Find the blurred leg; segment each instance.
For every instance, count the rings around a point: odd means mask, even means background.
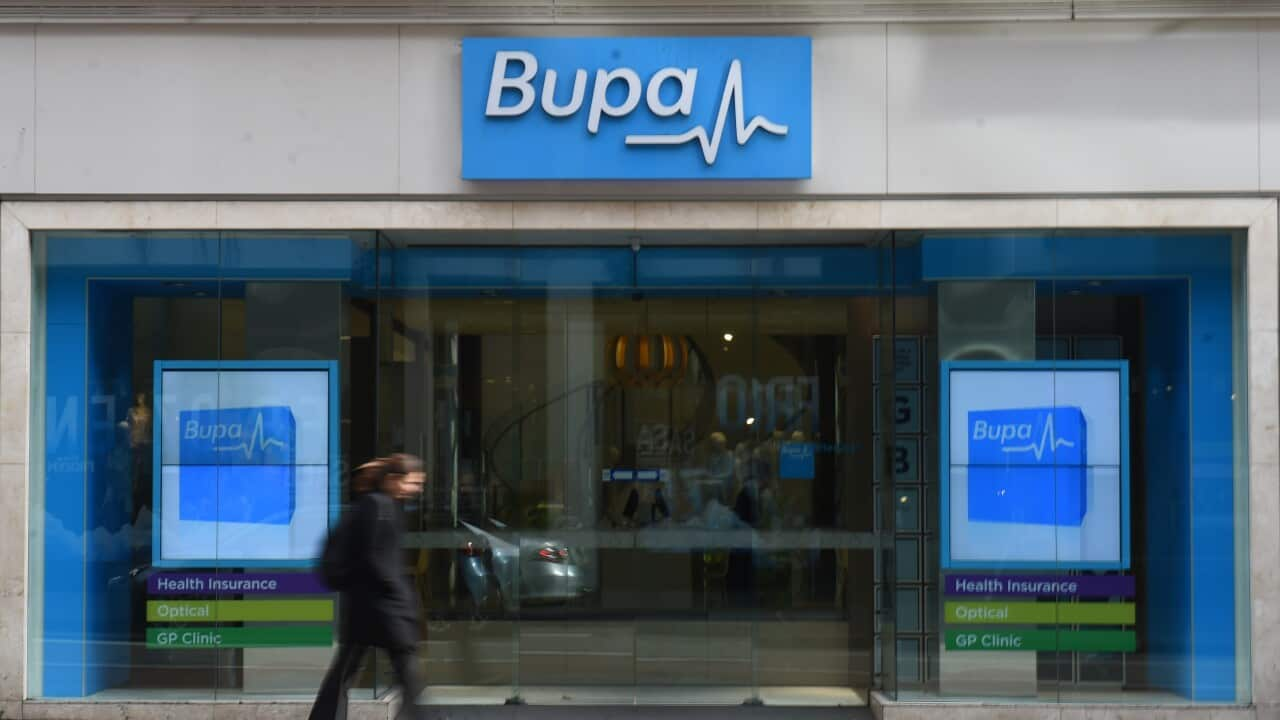
[[[339,650],[322,683],[310,715],[310,720],[345,720],[347,713],[347,693],[351,680],[355,674],[366,651],[363,645],[343,643],[339,646]]]

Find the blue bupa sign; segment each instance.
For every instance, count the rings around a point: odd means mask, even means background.
[[[781,444],[779,451],[779,476],[783,479],[793,479],[810,480],[814,479],[816,472],[816,463],[815,446],[811,443],[790,442]]]
[[[183,520],[289,525],[296,507],[295,457],[296,422],[290,408],[275,406],[186,411],[180,412],[179,469],[179,518]]]
[[[811,43],[807,37],[674,37],[670,38],[467,38],[463,40],[462,115],[462,177],[475,180],[600,179],[803,179],[811,176]]]
[[[969,411],[968,416],[968,518],[973,521],[1069,526],[1081,526],[1087,509],[1087,434],[1084,414],[1079,407],[1059,407]]]

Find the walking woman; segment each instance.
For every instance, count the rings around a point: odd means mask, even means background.
[[[415,658],[419,624],[416,597],[405,571],[402,555],[403,518],[397,503],[421,493],[425,479],[420,460],[410,455],[399,454],[369,462],[354,471],[353,493],[358,493],[344,551],[352,569],[351,581],[341,595],[340,648],[323,681],[310,715],[311,720],[343,720],[347,714],[347,690],[369,648],[384,648],[403,694],[402,717],[425,717],[415,702],[425,687]]]

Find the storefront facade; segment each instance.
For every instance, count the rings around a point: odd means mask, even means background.
[[[1172,717],[1270,717],[1280,710],[1277,437],[1277,202],[1280,168],[1269,67],[1280,54],[1280,24],[1204,19],[1168,29],[1158,23],[666,25],[535,28],[506,25],[0,25],[0,89],[15,101],[0,120],[0,477],[5,511],[1,622],[0,710],[18,717],[77,717],[105,713],[304,713],[333,647],[335,600],[309,573],[321,539],[348,497],[346,469],[374,454],[403,450],[424,457],[432,483],[407,510],[406,562],[425,611],[420,655],[432,687],[423,701],[449,712],[521,713],[503,706],[692,706],[839,707],[893,719],[991,706],[1013,716],[1162,711]],[[378,662],[360,679],[360,714],[387,716],[386,669]]]

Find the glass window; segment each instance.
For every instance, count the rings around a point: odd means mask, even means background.
[[[105,234],[69,233],[35,237],[36,339],[33,378],[46,402],[33,408],[32,516],[38,539],[31,546],[29,693],[36,697],[115,699],[174,693],[190,699],[313,694],[330,656],[336,610],[334,597],[307,571],[342,501],[342,469],[361,442],[352,422],[364,391],[351,389],[367,371],[357,356],[369,349],[367,301],[353,289],[358,257],[372,249],[372,235]],[[358,685],[372,688],[367,674]]]
[[[1248,702],[1248,683],[1237,662],[1249,653],[1239,629],[1249,620],[1238,600],[1247,590],[1239,496],[1248,487],[1241,452],[1244,341],[1239,317],[1242,260],[1240,243],[1228,234],[1168,235],[1097,233],[970,236],[946,233],[911,239],[929,273],[937,307],[936,339],[943,385],[927,416],[939,418],[938,464],[928,463],[930,477],[939,481],[938,524],[925,520],[938,541],[926,540],[925,578],[939,595],[942,622],[926,682],[902,695],[989,699],[1038,697],[1070,702]]]
[[[338,606],[310,572],[321,540],[347,499],[346,468],[381,453],[408,452],[422,457],[431,481],[405,508],[404,565],[422,612],[420,656],[432,685],[424,702],[661,702],[676,685],[694,702],[866,703],[873,688],[901,697],[1221,704],[1248,701],[1246,610],[1245,426],[1240,243],[1226,234],[823,234],[790,238],[670,233],[642,239],[574,236],[371,233],[46,234],[35,237],[34,433],[28,691],[39,698],[299,696],[313,694],[331,656]],[[388,688],[387,663],[373,657],[358,682],[369,697]]]

